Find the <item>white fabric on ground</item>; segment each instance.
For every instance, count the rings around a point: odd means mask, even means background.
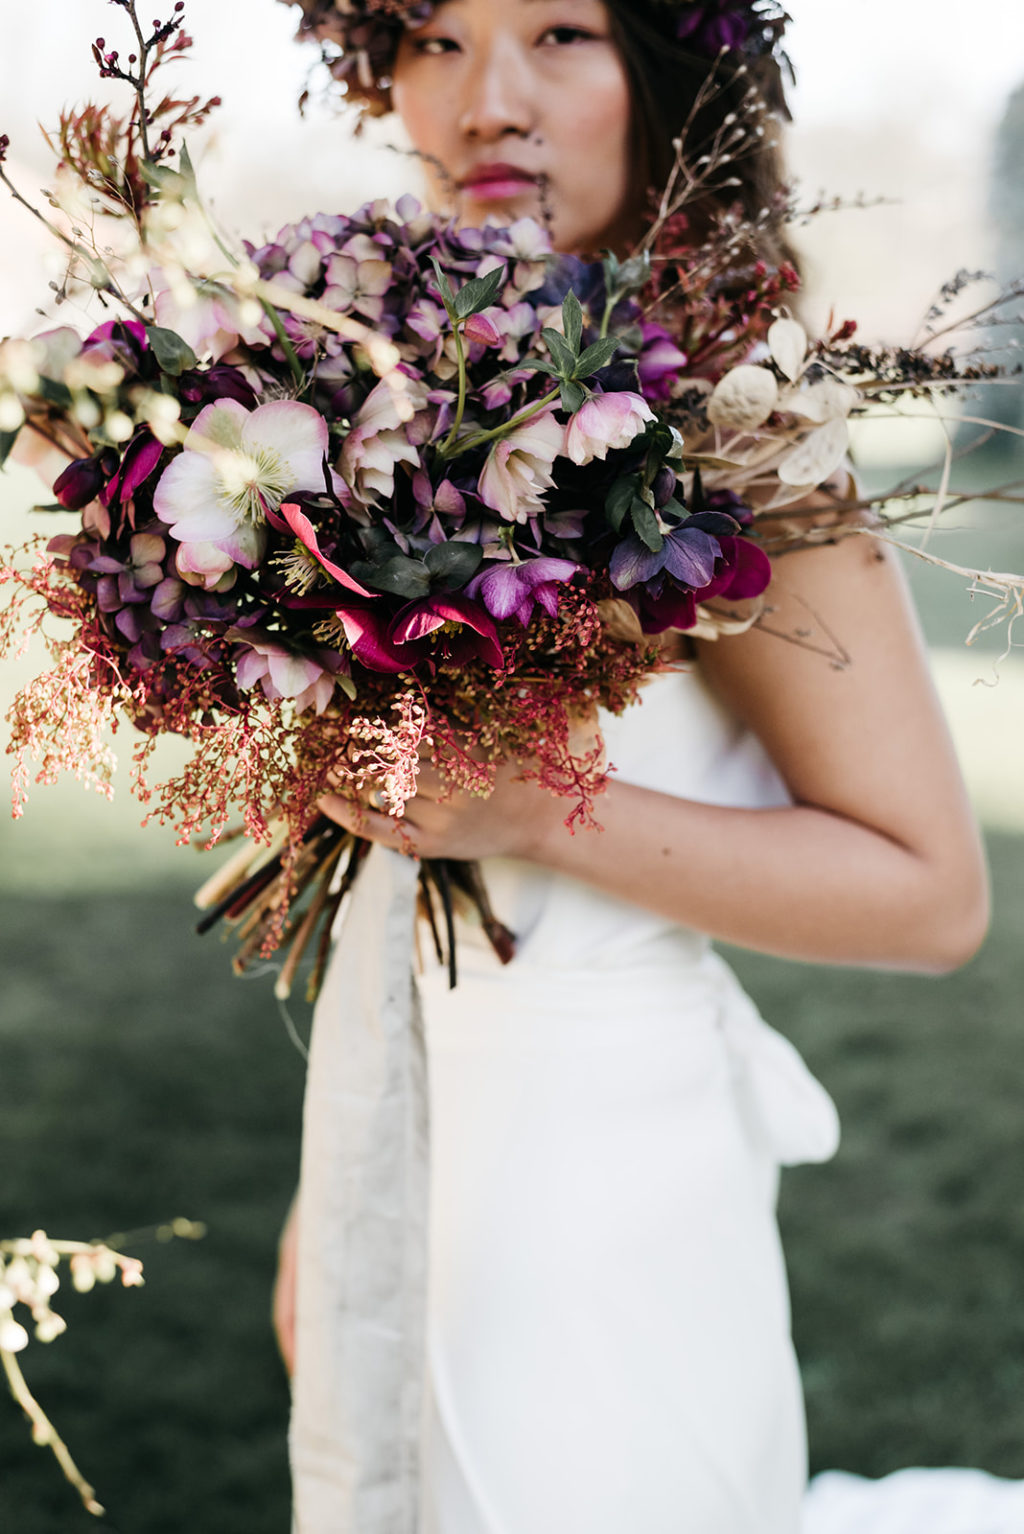
[[[807,1494],[802,1534],[1024,1534],[1024,1482],[1002,1480],[977,1470],[953,1469],[907,1469],[876,1481],[832,1471],[816,1478]]]

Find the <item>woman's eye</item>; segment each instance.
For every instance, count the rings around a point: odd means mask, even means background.
[[[540,40],[551,43],[557,46],[562,46],[595,40],[596,34],[584,28],[571,25],[549,27]]]
[[[409,40],[412,48],[417,55],[426,56],[437,56],[451,52],[458,51],[458,45],[454,39],[439,36],[429,37],[420,37],[412,36]]]

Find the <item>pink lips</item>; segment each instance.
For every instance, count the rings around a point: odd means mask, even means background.
[[[522,195],[525,189],[536,185],[537,177],[520,168],[506,163],[500,162],[475,166],[461,182],[461,190],[480,200],[499,200]]]

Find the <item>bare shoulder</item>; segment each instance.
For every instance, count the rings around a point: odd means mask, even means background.
[[[865,531],[848,526],[823,546],[810,545],[778,557],[762,621],[747,634],[699,644],[700,664],[710,684],[761,739],[797,799],[866,821],[901,839],[921,828],[927,817],[967,813],[958,767],[930,676],[926,653],[896,553]]]

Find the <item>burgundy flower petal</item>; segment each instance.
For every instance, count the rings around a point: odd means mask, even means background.
[[[739,601],[758,596],[769,586],[772,576],[771,561],[760,546],[747,539],[729,536],[721,538],[723,562],[707,587],[700,591],[702,601],[718,594]]]

